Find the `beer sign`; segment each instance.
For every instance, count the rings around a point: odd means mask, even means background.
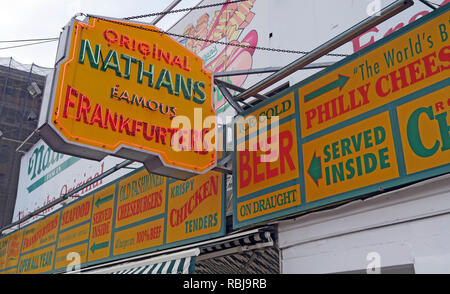
[[[361,197],[378,193],[407,184],[450,172],[450,101],[449,97],[450,43],[449,4],[426,16],[282,92],[276,97],[242,114],[241,118],[235,119],[235,152],[233,160],[233,183],[234,187],[233,220],[234,227],[241,227],[300,213]],[[278,124],[266,124],[266,120],[272,120],[278,116]],[[276,149],[264,147],[275,143]]]

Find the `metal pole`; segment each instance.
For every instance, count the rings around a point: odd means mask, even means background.
[[[236,101],[244,100],[256,94],[302,68],[328,53],[339,47],[375,26],[397,14],[414,4],[414,0],[398,0],[380,11],[379,15],[376,14],[369,17],[337,36],[313,50],[309,53],[296,60],[275,73],[264,79],[248,89],[244,92],[234,97]]]
[[[221,84],[226,87],[232,90],[239,92],[244,92],[245,90],[245,89],[235,85],[221,80],[215,79],[214,78],[214,83],[219,84]],[[258,99],[258,100],[263,101],[271,98],[262,94],[256,94],[252,96]],[[243,102],[242,100],[241,102]]]
[[[0,229],[0,232],[4,232],[3,231],[20,224],[25,221],[33,217],[42,213],[48,209],[66,200],[73,195],[78,192],[98,181],[110,175],[118,170],[127,166],[135,162],[130,160],[129,160],[125,160],[118,164],[96,177],[82,185],[76,188],[70,192],[53,201],[42,207],[25,216],[21,219],[6,226]]]
[[[182,1],[180,0],[175,0],[162,12],[164,13],[160,15],[151,22],[152,25],[156,25],[163,17],[165,17],[168,12],[169,12],[177,5]]]
[[[37,129],[36,129],[31,132],[33,133],[29,133],[31,134],[22,142],[21,143],[16,149],[16,152],[20,152],[19,151],[25,143],[26,144],[31,144],[33,143],[28,143],[28,140],[30,140],[32,136],[36,133],[37,133]]]
[[[233,76],[242,75],[247,75],[256,74],[267,73],[276,72],[283,68],[281,67],[269,67],[265,68],[259,68],[247,70],[240,70],[224,72],[217,72],[213,73],[214,77],[214,78],[219,77]],[[325,68],[334,64],[336,62],[323,62],[321,63],[314,63],[307,65],[303,68],[301,69],[310,69]]]

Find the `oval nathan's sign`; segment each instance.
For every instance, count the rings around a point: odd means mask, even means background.
[[[60,40],[50,101],[44,125],[40,127],[40,132],[47,144],[56,151],[86,158],[99,160],[109,154],[145,163],[150,172],[183,179],[205,172],[215,166],[216,156],[214,145],[216,120],[212,102],[212,74],[203,68],[203,61],[171,38],[152,26],[97,17],[88,17],[83,21],[74,19],[65,27]]]

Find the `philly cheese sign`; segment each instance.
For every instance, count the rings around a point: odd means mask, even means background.
[[[394,33],[286,90],[276,98],[243,115],[235,124],[235,150],[233,183],[234,187],[234,226],[239,227],[298,213],[359,197],[450,172],[450,77],[450,3],[442,7]],[[252,151],[249,147],[256,144],[262,146],[278,139],[277,153],[270,150],[274,160],[261,160],[268,153],[263,150]],[[269,116],[278,116],[278,124],[256,130],[256,124],[268,120]],[[265,142],[258,137],[268,138]]]
[[[60,39],[50,101],[46,115],[46,123],[40,127],[40,133],[48,145],[54,150],[58,152],[90,159],[100,160],[108,154],[141,162],[153,173],[184,179],[208,171],[215,165],[216,157],[214,146],[215,132],[215,114],[212,104],[212,74],[204,69],[202,60],[156,28],[148,25],[90,16],[81,21],[74,18],[64,29]]]

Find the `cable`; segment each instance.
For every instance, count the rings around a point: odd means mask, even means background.
[[[248,0],[235,0],[233,1],[225,2],[206,5],[180,9],[168,11],[169,12],[162,12],[152,13],[141,15],[126,17],[123,18],[127,20],[128,20],[141,18],[155,16],[166,14],[183,12],[195,10],[200,9],[208,8],[216,6],[228,5],[229,4],[243,2]]]
[[[148,28],[142,26],[138,24],[132,24],[110,19],[108,19],[92,15],[86,14],[86,16],[94,18],[100,20],[134,28],[167,35],[182,38],[192,39],[194,40],[212,43],[228,46],[228,45],[237,47],[269,51],[284,53],[302,54],[304,55],[310,53],[306,51],[300,51],[284,49],[272,48],[239,44],[227,42],[217,41],[201,38],[180,34],[173,33],[165,31]],[[330,53],[325,55],[329,56],[347,57],[347,54],[336,54]]]
[[[0,50],[9,49],[15,48],[28,46],[40,44],[44,43],[53,42],[59,39],[52,40],[54,39],[50,40],[38,42],[33,43],[29,44],[25,44],[13,46],[5,47],[0,47]]]
[[[56,37],[54,38],[47,38],[31,39],[15,40],[0,40],[0,43],[5,43],[22,42],[36,41],[53,40],[57,40],[60,38]]]

